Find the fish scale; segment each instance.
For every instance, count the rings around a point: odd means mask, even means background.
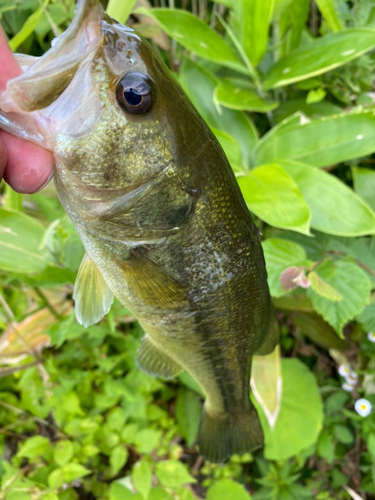
[[[244,453],[262,444],[263,436],[257,414],[249,398],[252,355],[272,352],[278,340],[278,331],[268,287],[264,259],[258,233],[221,146],[169,71],[142,37],[108,17],[97,0],[79,0],[72,24],[45,55],[31,63],[22,75],[8,83],[7,89],[0,97],[0,127],[52,150],[55,158],[55,182],[57,193],[85,246],[86,254],[78,274],[74,293],[77,320],[86,326],[96,323],[107,313],[115,295],[137,318],[146,333],[136,359],[140,368],[155,376],[173,377],[185,368],[199,384],[206,396],[198,439],[201,455],[213,462],[223,461],[233,453]]]

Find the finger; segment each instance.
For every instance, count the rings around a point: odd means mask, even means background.
[[[4,178],[14,190],[23,193],[31,193],[40,190],[51,179],[53,171],[53,158],[50,152],[40,147],[16,137],[4,131],[0,131],[0,138],[5,146],[7,151],[7,163]],[[5,89],[7,80],[20,75],[22,71],[13,57],[5,36],[0,26],[0,59],[2,69],[0,73],[0,90]]]
[[[4,177],[5,181],[16,191],[20,193],[32,193],[38,191],[48,183],[52,176],[53,172],[53,159],[50,152],[40,147],[13,136],[4,131],[0,131],[0,139],[2,139],[6,146],[8,154],[8,159]]]
[[[0,180],[3,176],[7,161],[7,153],[6,148],[3,142],[0,139]]]

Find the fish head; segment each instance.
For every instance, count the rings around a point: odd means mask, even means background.
[[[53,151],[56,162],[56,173],[66,191],[73,188],[75,196],[96,201],[111,199],[128,190],[133,190],[172,166],[179,171],[186,184],[194,184],[194,180],[189,181],[192,160],[202,148],[202,121],[175,79],[147,42],[133,30],[108,17],[98,0],[79,0],[74,18],[67,31],[57,38],[48,52],[27,68],[22,75],[8,82],[7,89],[0,97],[0,109],[26,130],[30,130],[30,139]]]

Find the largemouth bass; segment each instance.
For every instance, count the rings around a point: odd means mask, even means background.
[[[24,74],[8,82],[7,89],[0,97],[0,127],[51,150],[55,159],[55,185],[59,197],[83,242],[86,252],[77,277],[74,294],[77,319],[86,326],[96,323],[109,311],[114,294],[137,318],[146,333],[136,359],[139,367],[150,374],[167,378],[175,376],[185,368],[200,385],[206,396],[198,440],[201,454],[211,462],[220,462],[233,453],[244,453],[262,444],[263,437],[258,417],[249,397],[252,355],[271,353],[279,338],[268,287],[264,259],[258,233],[221,146],[169,71],[141,36],[106,15],[98,0],[79,0],[75,16],[67,31],[55,40],[51,49],[41,58],[17,56]]]

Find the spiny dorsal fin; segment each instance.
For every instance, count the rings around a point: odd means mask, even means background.
[[[188,300],[186,290],[163,269],[156,263],[139,252],[133,252],[131,258],[125,262],[118,262],[121,271],[129,287],[136,297],[140,299],[147,305],[165,309],[182,307]]]
[[[86,327],[90,326],[98,322],[103,316],[109,312],[113,301],[113,294],[103,277],[91,258],[86,253],[79,268],[75,284],[73,297],[75,301],[75,310],[77,321],[81,324]]]
[[[138,351],[136,362],[139,368],[151,375],[166,378],[170,378],[174,377],[184,370],[183,368],[170,357],[162,348],[158,347],[154,341],[146,334]]]

